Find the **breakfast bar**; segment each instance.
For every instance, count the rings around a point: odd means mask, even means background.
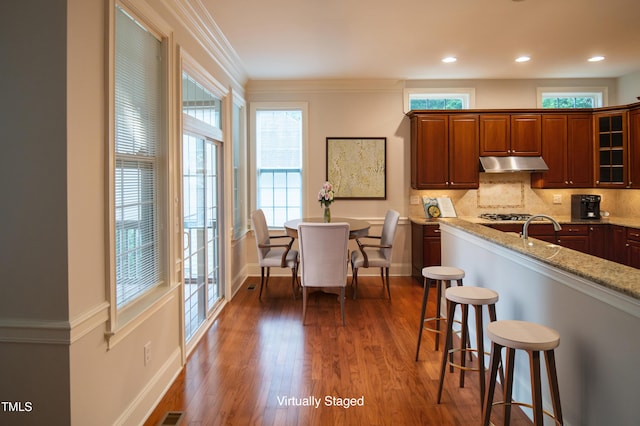
[[[640,416],[640,406],[637,402],[637,386],[640,381],[640,370],[636,368],[640,353],[640,270],[612,262],[533,238],[526,241],[514,233],[502,232],[464,219],[440,219],[439,223],[442,249],[442,264],[458,266],[466,271],[465,282],[471,285],[489,288],[498,292],[501,297],[496,306],[498,319],[510,319],[536,322],[556,329],[561,335],[560,345],[556,353],[565,424],[597,425],[602,424],[634,424]],[[513,396],[515,400],[530,401],[528,361],[526,355],[516,359],[516,373]],[[549,394],[543,394],[545,408],[551,408]]]

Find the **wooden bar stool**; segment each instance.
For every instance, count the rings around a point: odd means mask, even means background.
[[[559,344],[560,336],[558,332],[548,327],[538,324],[524,321],[508,320],[502,320],[488,324],[486,333],[492,343],[489,381],[485,398],[483,412],[483,425],[489,425],[492,406],[504,404],[504,424],[510,424],[511,405],[525,406],[533,409],[534,425],[543,425],[543,413],[555,419],[556,424],[562,425],[563,423],[555,361],[554,350]],[[513,375],[515,352],[517,348],[528,352],[530,359],[530,369],[532,392],[532,404],[512,402]],[[553,414],[543,410],[542,405],[540,369],[540,351],[544,352],[545,361],[553,407]],[[502,347],[506,348],[506,369],[504,387],[505,401],[493,403],[494,392],[496,383],[496,373]]]
[[[447,324],[447,329],[445,345],[443,352],[437,402],[440,404],[442,393],[446,368],[448,362],[451,373],[455,367],[460,369],[460,387],[464,387],[465,371],[479,371],[480,403],[481,408],[484,401],[485,385],[484,349],[483,326],[482,306],[487,305],[490,321],[496,321],[495,303],[500,299],[498,293],[487,288],[467,286],[459,286],[446,289],[445,296],[447,303],[447,318],[452,319]],[[456,304],[462,307],[462,332],[460,349],[453,349],[452,327]],[[470,348],[468,344],[468,306],[473,306],[475,310],[476,334],[476,348]],[[466,367],[466,352],[477,352],[478,368]],[[460,364],[454,364],[454,353],[461,351]]]
[[[421,318],[418,336],[416,354],[415,360],[418,361],[419,353],[423,331],[424,330],[430,331],[436,333],[435,350],[437,351],[439,347],[440,323],[442,319],[440,302],[442,294],[442,282],[447,288],[451,287],[451,282],[456,281],[459,286],[463,286],[463,279],[465,275],[464,270],[455,267],[445,266],[430,266],[422,268],[423,282],[423,295],[421,313]],[[436,306],[436,317],[424,318],[425,316],[429,292],[429,280],[435,280],[437,293]],[[425,323],[435,322],[435,328],[425,327]]]

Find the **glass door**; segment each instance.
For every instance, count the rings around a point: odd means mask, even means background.
[[[205,321],[216,304],[222,298],[220,242],[219,228],[219,190],[220,182],[218,170],[220,144],[216,142],[196,135],[184,134],[183,139],[183,198],[184,238],[183,275],[185,306],[185,339],[187,343]]]

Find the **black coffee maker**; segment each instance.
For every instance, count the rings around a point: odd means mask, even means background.
[[[579,194],[573,194],[571,198],[571,215],[572,219],[589,220],[595,220],[600,219],[600,206],[601,196],[597,195]]]

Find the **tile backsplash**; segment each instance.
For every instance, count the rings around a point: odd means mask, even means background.
[[[530,185],[530,173],[522,173],[513,173],[493,174],[481,173],[479,189],[472,190],[416,190],[410,189],[410,195],[436,197],[449,196],[452,200],[458,216],[477,216],[482,213],[492,212],[503,213],[524,213],[535,214],[542,213],[560,216],[569,216],[571,212],[571,194],[597,194],[602,196],[601,210],[610,212],[611,216],[628,217],[640,217],[640,190],[620,189],[532,189]],[[414,216],[421,216],[425,214],[421,205],[410,205],[409,215]],[[554,204],[554,196],[559,196],[562,201],[558,204]]]

